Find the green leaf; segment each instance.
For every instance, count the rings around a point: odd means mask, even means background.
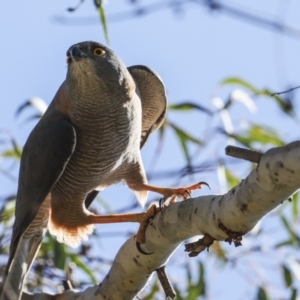
[[[106,40],[109,45],[109,38],[107,22],[105,11],[101,0],[101,3],[98,8],[98,12],[99,12],[100,19],[103,29],[105,37]]]
[[[182,148],[187,161],[190,165],[191,161],[191,159],[189,153],[187,145],[187,142],[191,142],[201,146],[203,146],[203,142],[190,135],[186,132],[177,126],[172,123],[169,122],[165,124],[169,125],[173,130],[174,130],[178,138]]]
[[[235,139],[241,144],[248,148],[252,148],[251,143],[252,145],[252,140],[250,138],[239,135],[233,134],[226,134],[229,136]]]
[[[299,238],[295,232],[292,228],[290,222],[288,222],[286,218],[282,215],[280,217],[281,220],[283,225],[288,232],[290,236],[290,240],[291,240],[293,245],[299,245]]]
[[[277,132],[274,130],[270,128],[265,126],[253,125],[248,131],[248,138],[254,142],[258,142],[262,144],[262,145],[266,145],[271,144],[275,146],[280,146],[284,145],[284,142],[278,136]]]
[[[271,98],[274,102],[275,99],[275,101],[283,112],[289,115],[292,115],[294,108],[292,102],[284,99],[272,91],[271,91],[267,89],[258,89],[248,82],[242,79],[235,77],[230,77],[221,81],[220,85],[238,85],[243,87],[247,89],[253,93],[258,96],[263,96]]]
[[[292,289],[292,293],[290,299],[291,300],[296,300],[297,298],[297,289],[295,288]]]
[[[285,145],[284,141],[280,138],[277,132],[271,128],[264,126],[253,124],[243,135],[235,134],[230,134],[224,131],[225,130],[220,130],[222,133],[237,140],[240,143],[248,148],[252,148],[258,143],[263,146],[267,145],[280,146]]]
[[[0,156],[10,158],[20,159],[20,154],[22,150],[20,147],[16,152],[15,149],[13,149],[7,150],[0,154]]]
[[[220,85],[237,85],[242,86],[246,88],[252,92],[256,94],[259,93],[259,90],[249,83],[244,80],[241,79],[237,77],[230,77],[221,81]]]
[[[156,279],[153,285],[151,290],[147,295],[143,297],[143,300],[152,300],[157,298],[158,297],[154,297],[157,293],[159,291],[158,280]]]
[[[203,142],[196,138],[192,136],[177,126],[172,123],[168,123],[176,132],[177,133],[181,136],[186,140],[190,141],[198,145],[203,146],[204,144]]]
[[[280,266],[282,267],[282,270],[285,283],[286,287],[290,287],[291,286],[293,282],[293,278],[291,273],[289,269],[284,265]]]
[[[295,193],[292,197],[292,213],[293,219],[295,222],[298,218],[299,212],[298,203],[299,205],[299,192]]]
[[[13,138],[11,138],[12,149],[7,150],[1,153],[0,156],[5,157],[14,158],[19,160],[21,158],[22,148],[18,146],[16,140]]]
[[[13,194],[2,199],[2,201],[3,205],[0,210],[0,223],[5,225],[5,226],[13,224],[12,223],[12,218],[14,217],[15,209],[15,203],[16,195]]]
[[[263,287],[259,287],[256,298],[258,300],[269,300],[269,298],[264,288]]]
[[[172,104],[168,105],[168,110],[174,110],[185,111],[198,110],[202,112],[204,112],[210,115],[213,115],[213,112],[203,106],[194,103],[188,102],[185,102],[177,104]]]
[[[198,283],[197,283],[199,294],[197,295],[205,296],[206,292],[205,276],[205,272],[203,271],[205,271],[204,266],[200,261],[199,263],[199,276]]]
[[[236,176],[230,171],[226,168],[225,169],[225,174],[229,187],[232,188],[236,186],[240,183],[240,179]]]
[[[88,275],[94,284],[97,284],[97,280],[95,276],[94,275],[93,271],[83,262],[78,254],[68,253],[68,256],[72,262],[74,262],[78,268],[79,268]]]
[[[188,264],[186,264],[187,278],[188,283],[190,284],[192,281],[192,276],[190,268]]]
[[[0,210],[0,222],[4,224],[6,224],[10,222],[14,215],[15,209],[15,207],[11,207],[13,208],[5,209],[5,211]]]
[[[288,239],[288,240],[281,242],[275,245],[274,248],[275,249],[282,247],[289,246],[293,246],[294,244],[293,240],[292,239]]]
[[[53,249],[54,255],[53,259],[54,265],[55,267],[63,270],[65,269],[66,259],[66,247],[64,244],[60,243],[55,239],[53,239]]]
[[[199,261],[198,277],[198,281],[195,283],[192,282],[191,277],[191,273],[189,268],[187,265],[187,269],[188,289],[188,296],[185,298],[188,299],[198,299],[199,296],[205,296],[206,291],[205,276],[205,272],[204,265],[200,262]]]
[[[161,147],[163,140],[165,136],[165,130],[168,123],[168,121],[165,121],[161,126],[158,131],[159,133],[159,137],[158,150]]]
[[[263,89],[259,91],[258,95],[260,96],[264,96],[272,98],[278,105],[282,111],[290,115],[291,115],[294,109],[292,102],[289,101],[284,99],[278,95],[274,95],[274,92],[267,89]]]
[[[180,290],[176,285],[175,283],[174,285],[174,289],[176,293],[176,300],[187,300],[187,298],[183,296],[181,291]]]

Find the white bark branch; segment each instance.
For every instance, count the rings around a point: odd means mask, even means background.
[[[172,254],[181,243],[191,237],[201,234],[207,234],[217,240],[227,240],[229,232],[244,234],[250,231],[260,219],[298,190],[300,186],[300,140],[282,147],[274,148],[263,154],[257,167],[237,186],[224,195],[212,195],[199,197],[176,203],[166,208],[151,221],[146,232],[146,243],[142,245],[143,250],[152,255],[143,255],[137,250],[134,236],[127,240],[119,251],[109,272],[100,285],[91,287],[82,292],[68,291],[60,295],[55,296],[56,300],[78,299],[83,300],[104,300],[133,299],[145,286],[155,270],[161,266],[165,265]],[[44,294],[36,295],[24,295],[21,299],[32,300],[55,299]]]

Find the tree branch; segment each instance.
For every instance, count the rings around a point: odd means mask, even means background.
[[[152,255],[144,255],[137,251],[135,237],[128,239],[120,249],[109,272],[100,285],[91,287],[82,292],[68,291],[56,296],[50,296],[45,294],[33,295],[23,295],[22,299],[39,300],[53,299],[57,300],[78,299],[84,300],[133,299],[147,284],[155,270],[167,263],[172,254],[183,241],[199,234],[208,235],[213,239],[221,241],[229,240],[234,236],[239,237],[250,231],[262,217],[291,196],[300,186],[300,141],[296,141],[285,146],[271,149],[261,156],[258,166],[237,186],[224,195],[210,195],[194,198],[171,205],[158,214],[149,224],[146,233],[146,243],[142,245],[143,250]]]

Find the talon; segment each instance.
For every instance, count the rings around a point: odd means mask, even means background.
[[[154,252],[149,253],[145,252],[141,247],[141,245],[137,240],[136,242],[136,246],[138,250],[141,254],[148,255],[154,254],[152,253]]]
[[[149,223],[155,216],[155,215],[161,210],[157,208],[156,205],[152,205],[144,214],[142,220],[138,221],[140,222],[140,226],[138,232],[136,236],[136,239],[139,244],[144,244],[146,239],[145,240],[145,235],[146,229]]]
[[[189,190],[185,190],[185,194],[186,192],[190,198],[191,196],[191,192],[190,194]]]
[[[210,187],[208,183],[204,182],[199,182],[198,184],[200,185],[200,189],[202,185],[206,185],[210,190]]]
[[[164,200],[166,199],[162,198],[159,200],[159,204],[160,210],[162,210],[164,205]]]

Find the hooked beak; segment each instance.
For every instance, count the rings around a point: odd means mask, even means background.
[[[82,49],[83,48],[79,45],[73,45],[67,52],[67,60],[66,60],[68,65],[71,64],[72,61],[75,61],[85,56],[86,56]]]

